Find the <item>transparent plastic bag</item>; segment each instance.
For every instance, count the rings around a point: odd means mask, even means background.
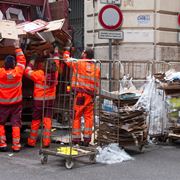
[[[135,105],[135,109],[142,109],[142,107],[145,111],[149,112],[151,103],[151,100],[153,95],[153,91],[155,91],[155,79],[150,77],[151,76],[147,77],[147,82],[144,86],[144,90],[139,99]]]
[[[129,75],[124,76],[126,75],[124,75],[122,80],[120,82],[120,90],[119,94],[127,93],[131,92],[136,91],[136,87],[134,86],[133,81],[132,83],[133,78],[130,78]]]
[[[151,102],[151,106],[149,114],[149,135],[159,135],[164,134],[165,130],[166,132],[168,119],[167,116],[167,109],[166,104],[164,100],[163,90],[156,89],[153,93]]]
[[[112,143],[114,144],[109,144],[109,145],[103,148],[99,147],[97,148],[99,153],[96,156],[96,162],[103,163],[103,164],[107,164],[122,163],[123,161],[134,160],[134,158],[133,158],[124,151],[124,150],[119,148],[118,144]]]

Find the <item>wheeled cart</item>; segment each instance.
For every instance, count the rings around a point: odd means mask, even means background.
[[[148,127],[147,124],[147,114],[143,109],[136,109],[133,107],[136,103],[140,96],[137,89],[133,88],[132,92],[130,87],[129,86],[131,82],[131,78],[133,78],[133,82],[138,86],[141,86],[146,83],[146,78],[148,74],[152,71],[152,62],[144,62],[122,61],[114,61],[110,63],[109,61],[101,61],[101,69],[108,69],[113,71],[106,76],[107,71],[103,71],[101,74],[101,82],[99,100],[99,128],[98,133],[97,140],[100,145],[104,145],[112,143],[118,143],[120,147],[134,146],[138,147],[138,150],[143,151],[143,147],[147,142]],[[111,67],[108,66],[111,64]],[[124,78],[126,75],[126,79]]]
[[[84,163],[95,163],[95,159],[97,151],[95,146],[92,145],[93,142],[87,145],[83,141],[82,135],[84,130],[83,124],[85,124],[86,119],[82,117],[81,120],[81,141],[77,143],[73,142],[73,136],[72,134],[73,130],[72,125],[75,114],[74,106],[76,93],[77,93],[76,88],[72,89],[71,83],[72,76],[77,78],[78,74],[75,74],[69,66],[64,66],[65,73],[59,74],[58,80],[48,79],[47,85],[49,81],[57,84],[57,88],[56,99],[53,107],[48,107],[45,102],[47,100],[44,100],[43,107],[43,116],[45,115],[45,111],[51,108],[52,112],[53,112],[52,117],[55,122],[56,120],[56,126],[52,126],[51,138],[52,136],[50,147],[43,147],[43,127],[42,125],[41,147],[39,152],[41,159],[41,164],[47,164],[49,156],[55,156],[59,158],[65,162],[64,164],[67,169],[71,169],[74,165],[75,161],[78,161]],[[76,61],[74,58],[71,63],[76,67]],[[61,130],[58,129],[58,123],[61,123]],[[96,105],[93,100],[91,107]],[[57,120],[58,116],[62,118],[61,120]],[[48,59],[48,62],[53,61],[53,59]],[[64,61],[60,59],[60,63],[64,63]],[[93,134],[95,134],[95,127],[93,130]],[[100,66],[95,61],[95,65]],[[78,66],[77,69],[76,73],[78,73]],[[78,83],[73,81],[76,85]],[[95,100],[95,93],[93,96]],[[63,126],[65,127],[63,130]],[[43,90],[46,91],[46,89]],[[85,107],[88,108],[90,107]]]

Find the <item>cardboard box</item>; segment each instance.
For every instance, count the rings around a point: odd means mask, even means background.
[[[17,40],[18,38],[18,32],[16,28],[16,23],[13,21],[5,20],[1,20],[0,23],[0,39],[6,38],[4,39],[13,39]]]

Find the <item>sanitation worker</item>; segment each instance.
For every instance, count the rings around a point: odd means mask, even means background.
[[[26,59],[21,48],[19,46],[19,40],[14,42],[15,51],[16,57],[9,55],[5,57],[4,66],[3,68],[0,68],[0,151],[7,151],[7,147],[5,129],[5,124],[8,118],[9,118],[12,126],[12,150],[15,152],[19,152],[21,148],[20,139],[21,118],[22,108],[22,78],[24,71],[26,63]]]
[[[31,147],[35,147],[38,135],[38,130],[40,126],[42,120],[43,126],[43,139],[42,137],[43,147],[45,148],[50,146],[50,141],[52,122],[52,111],[54,103],[56,96],[56,89],[58,77],[59,56],[58,52],[58,48],[55,48],[55,52],[53,58],[54,60],[47,61],[46,59],[50,57],[46,52],[45,50],[44,52],[44,56],[43,58],[46,62],[44,66],[43,66],[39,69],[35,70],[34,67],[36,57],[33,57],[25,70],[25,75],[31,79],[34,83],[34,91],[33,95],[34,99],[34,106],[32,118],[31,129],[30,135],[28,139],[27,146]],[[45,105],[44,114],[44,118],[42,117],[43,113],[43,100]]]
[[[85,126],[84,124],[83,139],[84,139],[83,144],[84,146],[88,146],[91,140],[94,122],[94,99],[99,85],[100,73],[100,69],[97,65],[93,59],[94,57],[94,52],[92,48],[87,48],[82,52],[81,57],[82,58],[76,61],[71,61],[70,54],[69,50],[64,51],[63,58],[68,66],[72,68],[73,72],[71,85],[75,93],[74,108],[75,113],[72,125],[72,140],[74,144],[81,144],[81,118],[84,114]]]

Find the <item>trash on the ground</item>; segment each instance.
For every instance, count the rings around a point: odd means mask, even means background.
[[[7,155],[9,156],[10,157],[11,157],[15,154],[11,153]]]
[[[96,156],[96,162],[103,163],[103,164],[107,164],[122,163],[123,161],[134,160],[134,158],[133,158],[129,155],[122,149],[118,146],[118,144],[113,143],[115,144],[110,144],[107,146],[103,148],[99,147],[97,148],[98,152],[98,154]]]
[[[51,133],[52,132],[56,131],[56,128],[52,128],[54,129],[51,129]]]
[[[52,138],[51,136],[52,141],[65,143],[69,143],[70,141],[70,135],[68,134],[64,134],[66,135],[53,136],[52,134]]]

